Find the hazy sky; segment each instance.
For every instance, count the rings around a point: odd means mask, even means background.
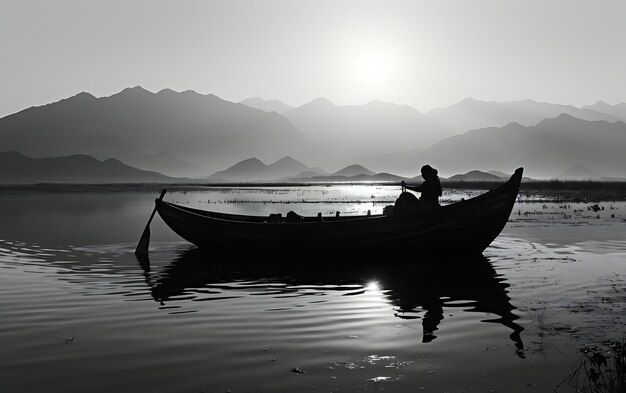
[[[190,89],[235,101],[254,96],[270,99],[276,98],[296,107],[321,95],[338,104],[361,104],[375,99],[410,105],[422,111],[452,104],[466,97],[502,101],[530,98],[546,102],[583,105],[602,99],[610,103],[626,102],[626,1],[525,0],[395,1],[295,1],[224,1],[39,0],[1,0],[0,11],[0,116],[86,91],[98,96],[109,95],[126,87],[140,85],[154,92],[167,87],[178,91]]]

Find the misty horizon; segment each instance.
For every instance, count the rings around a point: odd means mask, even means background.
[[[0,138],[4,151],[15,151],[34,158],[59,157],[85,153],[101,160],[115,158],[137,168],[177,177],[203,178],[252,157],[271,162],[287,156],[328,171],[354,164],[364,165],[375,170],[413,178],[421,162],[434,164],[446,176],[458,175],[471,170],[510,172],[524,165],[532,178],[547,179],[569,172],[576,167],[585,167],[584,173],[596,173],[596,177],[622,178],[620,146],[625,143],[626,104],[610,105],[602,103],[580,107],[537,102],[529,99],[502,103],[469,98],[449,106],[422,113],[408,106],[374,101],[364,105],[339,106],[324,98],[318,98],[300,107],[290,107],[277,100],[248,99],[238,103],[227,101],[213,94],[204,95],[190,90],[179,92],[169,89],[152,92],[137,86],[100,98],[84,91],[54,103],[26,109],[0,119]],[[562,144],[571,145],[567,152],[561,148]],[[480,140],[490,140],[487,146]]]
[[[245,101],[257,101],[265,103],[277,102],[286,105],[291,109],[295,109],[319,100],[329,101],[333,106],[346,107],[365,106],[371,104],[381,103],[408,107],[424,114],[465,102],[472,101],[503,104],[531,102],[541,104],[545,104],[567,106],[572,106],[580,109],[590,107],[601,105],[616,106],[626,105],[626,99],[620,101],[610,102],[601,98],[576,105],[569,102],[554,102],[537,100],[531,97],[501,101],[487,98],[479,98],[475,96],[469,95],[457,101],[450,102],[441,106],[433,107],[427,110],[422,110],[407,103],[381,100],[375,98],[360,102],[344,103],[339,104],[322,95],[313,97],[299,104],[295,105],[278,97],[264,97],[252,95],[237,101],[233,101],[212,92],[203,92],[193,89],[178,90],[168,87],[152,90],[141,85],[134,85],[125,87],[118,91],[113,92],[106,95],[96,95],[95,93],[85,90],[79,90],[68,96],[51,101],[29,105],[10,113],[0,114],[0,119],[23,111],[30,108],[46,106],[52,104],[74,97],[81,94],[87,94],[96,98],[105,98],[110,97],[130,89],[141,89],[153,94],[165,93],[166,92],[185,93],[189,92],[204,96],[215,96],[223,100],[250,106]]]

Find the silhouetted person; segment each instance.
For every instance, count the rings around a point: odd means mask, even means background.
[[[438,171],[429,165],[425,165],[421,167],[421,172],[424,182],[418,186],[411,186],[403,185],[408,189],[415,192],[421,192],[421,200],[425,208],[431,208],[440,206],[438,199],[442,194],[442,189],[438,175]]]
[[[397,200],[394,209],[394,214],[412,212],[427,209],[435,208],[440,206],[438,199],[442,194],[442,190],[437,170],[428,165],[424,165],[421,169],[421,173],[424,181],[420,186],[408,186],[402,180],[402,187],[412,191],[421,193],[421,198],[417,199],[413,194],[403,192]]]

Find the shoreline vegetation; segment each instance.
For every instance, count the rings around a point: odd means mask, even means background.
[[[292,188],[315,187],[352,186],[400,186],[399,182],[321,182],[317,183],[309,182],[298,183],[292,182],[245,182],[207,183],[191,182],[189,183],[49,183],[25,184],[0,184],[0,194],[23,194],[44,192],[53,193],[112,193],[135,192],[157,193],[164,188],[177,192],[196,191],[213,188]],[[626,201],[626,182],[545,180],[547,181],[534,181],[522,182],[518,202],[524,202],[528,197],[537,202],[537,196],[541,196],[540,201],[570,202]],[[472,190],[489,190],[503,183],[490,181],[442,181],[443,189]]]
[[[581,355],[579,360],[570,373],[553,391],[557,392],[562,388],[579,392],[606,393],[617,393],[624,392],[626,388],[626,339],[620,340],[608,340],[604,342],[599,346],[591,345],[587,345],[580,348]]]

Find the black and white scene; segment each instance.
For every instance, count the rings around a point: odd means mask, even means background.
[[[412,0],[3,0],[0,14],[0,392],[92,393],[491,392],[623,393],[626,386],[626,2],[615,0]]]

